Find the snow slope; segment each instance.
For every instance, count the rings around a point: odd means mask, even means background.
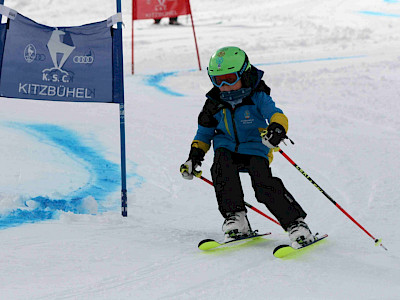
[[[400,294],[400,265],[399,200],[400,98],[399,78],[400,66],[400,1],[390,0],[319,1],[315,0],[254,0],[247,4],[237,0],[191,0],[203,71],[198,70],[190,20],[185,15],[178,18],[185,26],[169,27],[165,18],[160,26],[153,25],[151,20],[135,21],[135,76],[130,75],[131,9],[129,0],[123,3],[125,27],[125,84],[129,218],[121,218],[119,210],[119,138],[118,107],[114,105],[63,103],[1,99],[0,108],[0,165],[2,169],[0,176],[0,299],[243,299],[398,299]],[[272,89],[272,96],[290,119],[289,135],[296,145],[282,146],[283,150],[360,223],[390,250],[385,251],[346,217],[281,156],[276,153],[272,168],[308,213],[307,221],[314,232],[329,233],[326,243],[295,260],[278,260],[271,255],[274,247],[289,240],[283,230],[251,210],[248,214],[253,228],[274,232],[269,239],[245,246],[209,253],[199,252],[196,243],[205,238],[222,239],[221,225],[223,220],[218,211],[213,189],[201,180],[185,181],[180,178],[179,165],[186,160],[197,125],[197,116],[204,102],[204,94],[211,86],[205,70],[210,56],[218,47],[235,44],[245,50],[253,64],[265,71],[265,80]],[[53,26],[79,25],[105,19],[116,11],[112,0],[62,1],[10,1],[4,3],[40,23]],[[242,175],[246,201],[267,213],[266,208],[256,202],[248,176]],[[202,168],[205,177],[209,178],[213,155],[210,150]]]

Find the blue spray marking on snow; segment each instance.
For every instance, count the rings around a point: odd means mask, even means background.
[[[369,11],[359,11],[360,14],[364,14],[368,15],[377,16],[387,17],[400,18],[400,14],[395,14],[379,12]]]
[[[17,226],[26,223],[32,223],[45,220],[57,218],[60,211],[79,213],[89,213],[84,203],[84,199],[90,196],[94,197],[98,204],[98,211],[103,212],[109,209],[113,210],[119,208],[119,204],[116,200],[115,207],[109,206],[105,207],[101,204],[108,194],[116,191],[120,185],[120,174],[119,165],[107,160],[95,149],[84,145],[78,135],[72,131],[59,126],[48,124],[38,124],[30,125],[18,124],[12,123],[12,127],[23,130],[37,137],[41,142],[50,144],[60,149],[68,156],[73,159],[79,160],[80,164],[84,166],[90,175],[90,179],[88,183],[79,189],[66,196],[61,199],[52,199],[40,196],[30,200],[35,202],[34,209],[20,208],[0,217],[0,229]],[[134,175],[138,177],[139,186],[143,180],[140,176]]]
[[[152,86],[153,86],[163,93],[174,96],[184,96],[186,95],[173,91],[167,87],[160,84],[168,77],[171,76],[177,76],[180,71],[174,71],[172,72],[164,73],[160,73],[153,75],[146,75],[146,84]],[[337,57],[319,58],[315,59],[297,60],[278,62],[265,63],[253,64],[257,66],[280,65],[285,64],[308,63],[307,62],[330,61],[336,60],[351,59],[365,57],[365,55],[361,55],[359,56]],[[192,69],[186,71],[192,72],[197,70]]]
[[[81,198],[90,195],[97,199],[103,199],[110,191],[114,191],[120,186],[120,173],[118,165],[107,160],[95,149],[84,145],[76,133],[59,126],[48,124],[37,124],[33,125],[26,125],[25,128],[39,134],[39,137],[43,137],[48,141],[55,144],[60,149],[64,151],[69,156],[85,162],[87,171],[91,174],[91,181],[83,187],[71,194],[71,198]]]
[[[146,83],[151,86],[153,86],[163,93],[170,95],[175,96],[181,97],[184,96],[183,94],[173,91],[167,87],[166,87],[160,84],[166,79],[166,78],[171,76],[175,76],[179,73],[176,70],[175,72],[161,73],[160,73],[153,75],[148,75],[146,79]]]
[[[400,14],[386,13],[382,12],[370,11],[358,11],[358,13],[373,16],[389,17],[396,18],[400,18]],[[399,4],[400,2],[400,0],[383,0],[383,2],[390,4]]]

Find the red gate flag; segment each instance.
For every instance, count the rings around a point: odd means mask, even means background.
[[[177,17],[180,15],[190,15],[192,26],[195,44],[199,67],[199,70],[201,70],[201,66],[199,53],[197,43],[194,24],[190,4],[190,0],[132,0],[132,43],[131,47],[132,51],[132,74],[134,74],[134,20],[149,19],[160,19],[166,17],[170,18],[173,17]]]
[[[176,17],[180,15],[185,15],[190,14],[190,10],[187,0],[133,0],[133,20],[148,19],[159,19],[167,17]]]

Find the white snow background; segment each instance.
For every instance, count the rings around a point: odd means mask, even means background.
[[[247,2],[236,0],[191,0],[200,53],[202,72],[198,68],[190,19],[185,16],[178,17],[183,26],[169,26],[165,18],[158,27],[151,20],[135,21],[135,75],[131,76],[131,1],[123,1],[127,161],[128,175],[128,218],[120,216],[120,193],[119,114],[117,105],[31,101],[1,98],[0,106],[0,299],[400,299],[400,197],[399,178],[400,120],[400,1],[386,0],[323,1],[319,0],[255,0]],[[280,177],[308,214],[307,220],[313,232],[329,233],[327,241],[297,259],[281,260],[271,255],[275,246],[288,242],[287,235],[278,226],[252,211],[248,215],[253,228],[274,233],[263,242],[210,253],[201,252],[196,245],[204,238],[222,239],[221,227],[223,220],[218,211],[213,189],[201,180],[186,181],[181,178],[178,167],[186,160],[197,126],[197,118],[205,99],[204,95],[211,87],[206,70],[209,58],[216,49],[227,45],[237,45],[246,51],[252,64],[265,71],[264,79],[272,89],[272,97],[290,120],[289,135],[296,143],[281,148],[344,208],[374,236],[382,239],[388,251],[374,245],[374,241],[343,214],[277,152],[272,167],[273,173]],[[103,20],[115,13],[115,2],[111,0],[62,1],[42,0],[5,0],[5,4],[37,22],[51,26],[73,26]],[[246,201],[268,214],[264,206],[256,202],[248,175],[242,174]],[[212,150],[206,156],[202,169],[205,177],[210,178]]]

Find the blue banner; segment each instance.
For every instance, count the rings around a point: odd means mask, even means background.
[[[17,14],[14,19],[10,19],[5,33],[4,27],[0,27],[0,52],[2,52],[2,58],[0,86],[0,96],[4,97],[41,100],[82,102],[103,102],[122,103],[121,89],[124,89],[119,82],[123,75],[121,63],[122,58],[116,57],[122,45],[122,36],[117,29],[108,26],[107,21],[72,27],[50,27],[39,24],[24,16]]]

